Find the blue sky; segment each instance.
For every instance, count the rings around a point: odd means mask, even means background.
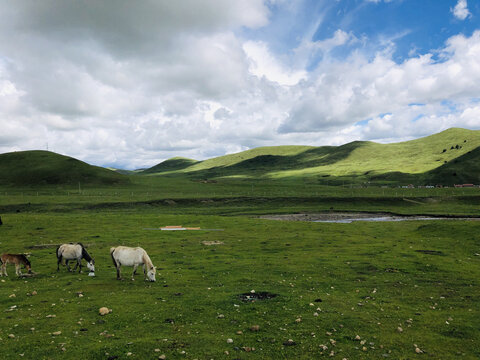
[[[339,58],[347,56],[352,50],[358,50],[373,54],[391,42],[395,47],[393,57],[396,62],[401,62],[415,55],[427,53],[443,47],[446,40],[450,37],[461,33],[469,37],[479,26],[480,2],[471,0],[468,4],[469,16],[464,20],[456,18],[452,12],[457,2],[446,0],[394,0],[390,1],[342,0],[335,1],[307,0],[293,2],[287,7],[284,1],[268,5],[271,12],[269,25],[258,29],[245,29],[244,35],[249,38],[267,42],[275,53],[286,55],[299,46],[306,36],[313,42],[320,41],[333,37],[335,32],[340,29],[355,36],[359,39],[364,38],[366,43],[356,43],[346,49],[338,49],[335,55]]]
[[[0,152],[47,148],[98,165],[133,169],[150,166],[176,155],[200,160],[261,146],[288,145],[339,145],[356,140],[395,142],[418,138],[453,127],[480,129],[480,2],[471,0],[212,0],[145,1],[107,0],[100,2],[45,0],[41,2],[19,0],[0,4]]]

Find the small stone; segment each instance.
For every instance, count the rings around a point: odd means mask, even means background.
[[[37,291],[33,290],[35,291],[32,291],[31,295],[33,295],[31,296],[37,295]]]
[[[328,347],[326,345],[322,344],[318,346],[324,351],[328,350]]]
[[[313,314],[314,317],[318,317],[319,316],[318,312],[316,312]]]
[[[153,351],[158,352],[160,352],[160,350],[161,349],[157,348]]]
[[[303,320],[301,318],[297,318],[295,321],[297,323],[299,323]]]
[[[397,330],[400,334],[401,333],[403,332],[403,328],[399,326],[398,328],[397,326]]]
[[[55,331],[57,332],[53,332],[52,335],[56,336],[61,335],[61,331]]]
[[[258,332],[260,328],[260,326],[258,325],[254,325],[250,327],[250,330],[254,332]]]
[[[362,338],[358,335],[356,335],[355,338],[355,340],[360,341],[361,339]]]
[[[367,347],[363,346],[362,349],[362,351],[367,351]]]
[[[14,334],[9,334],[8,337],[12,339],[16,337],[15,336]]]
[[[112,311],[106,307],[102,307],[99,309],[99,313],[102,317],[103,316],[110,313]]]
[[[236,332],[237,335],[241,335],[244,333],[240,330]]]
[[[166,359],[166,355],[162,354],[163,355],[160,355],[158,359],[161,360],[165,360]]]
[[[283,343],[283,345],[288,346],[295,346],[296,344],[296,342],[291,339],[289,339]]]
[[[225,317],[225,315],[224,314],[220,314],[216,317],[220,319],[226,318]]]
[[[225,341],[229,344],[232,344],[234,342],[233,339],[229,338]]]
[[[415,352],[418,354],[424,353],[423,352],[420,348],[416,347],[415,346]]]
[[[9,298],[14,298],[17,296],[15,294],[11,294],[10,296],[9,294]]]
[[[130,356],[132,355],[132,352],[129,352],[125,355]]]

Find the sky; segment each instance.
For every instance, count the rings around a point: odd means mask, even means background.
[[[104,0],[100,1],[72,0],[0,0],[0,153],[28,150],[48,150],[80,159],[94,165],[131,169],[150,167],[164,160],[178,156],[201,160],[263,146],[290,145],[341,145],[358,139],[385,143],[404,141],[436,133],[452,127],[480,130],[480,0],[348,0]]]

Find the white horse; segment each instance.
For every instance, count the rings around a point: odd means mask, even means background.
[[[135,248],[123,246],[119,246],[117,247],[113,247],[109,250],[114,264],[117,270],[117,279],[120,280],[121,279],[120,268],[122,265],[127,266],[133,266],[132,280],[134,280],[134,276],[139,265],[142,265],[145,277],[145,279],[154,282],[155,280],[156,269],[147,253],[143,248],[139,247],[135,247]]]
[[[89,255],[82,243],[78,243],[76,244],[63,244],[58,247],[56,252],[57,258],[57,271],[59,271],[59,266],[63,259],[65,259],[65,266],[67,267],[68,271],[72,271],[68,264],[69,260],[76,260],[77,262],[73,270],[74,272],[79,265],[79,272],[81,272],[82,265],[81,260],[83,257],[87,262],[87,266],[90,271],[93,272],[95,271],[95,262],[93,258]]]

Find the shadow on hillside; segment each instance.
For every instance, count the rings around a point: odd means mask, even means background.
[[[476,184],[480,184],[480,147],[478,147],[455,159],[448,162],[437,168],[422,174],[425,180],[433,184],[440,184],[447,185],[471,183]]]
[[[331,146],[326,146],[307,150],[299,154],[282,156],[283,155],[262,155],[249,159],[240,162],[230,166],[221,166],[189,173],[190,176],[197,178],[207,178],[229,176],[237,175],[242,176],[261,176],[273,172],[281,171],[298,170],[334,164],[346,158],[356,149],[368,143],[357,141],[339,147]]]

